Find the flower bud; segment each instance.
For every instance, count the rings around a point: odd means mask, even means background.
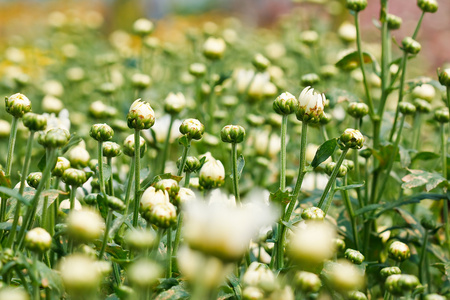
[[[297,110],[298,106],[298,101],[295,96],[287,92],[284,92],[274,100],[273,104],[273,108],[276,113],[282,115],[288,115],[293,113]]]
[[[341,24],[338,30],[338,35],[344,42],[348,42],[349,43],[355,41],[357,37],[356,26],[348,22],[343,22],[345,23]],[[333,70],[333,74],[335,71],[336,70]]]
[[[42,253],[50,249],[52,238],[48,232],[44,229],[39,227],[37,227],[28,231],[25,237],[24,244],[25,242],[25,247],[31,251],[38,253]]]
[[[155,121],[155,114],[149,103],[140,99],[136,99],[132,104],[127,115],[127,123],[129,128],[142,130],[143,129],[149,129],[154,125]]]
[[[222,58],[226,48],[226,45],[224,40],[220,38],[217,38],[209,37],[203,45],[203,55],[207,58],[211,60],[216,60]]]
[[[38,186],[42,178],[42,173],[40,172],[33,172],[28,175],[26,179],[28,185],[36,189],[37,189]]]
[[[347,0],[346,3],[346,7],[350,10],[357,12],[364,10],[367,6],[367,0]]]
[[[180,92],[175,94],[175,93],[170,92],[172,93],[169,93],[165,100],[164,105],[164,110],[169,114],[174,115],[179,113],[183,110],[186,105],[186,101],[185,96],[181,93]]]
[[[154,246],[155,240],[155,234],[151,231],[143,229],[132,229],[127,232],[124,237],[125,244],[132,249],[137,250],[145,250],[150,248]]]
[[[323,113],[325,98],[325,94],[319,94],[315,93],[313,88],[306,87],[301,93],[298,99],[299,105],[296,115],[297,119],[303,122],[314,123],[319,122],[321,117]]]
[[[365,103],[355,102],[350,102],[348,106],[347,111],[351,116],[358,119],[363,117],[369,113],[369,108]]]
[[[202,188],[207,189],[211,189],[219,187],[224,184],[225,178],[225,170],[223,164],[219,161],[210,156],[207,160],[202,167],[199,174],[199,183]]]
[[[317,32],[312,30],[307,30],[309,31],[304,31],[300,33],[300,40],[305,44],[309,46],[311,46],[317,43],[319,39],[319,36]]]
[[[353,263],[359,265],[363,262],[365,258],[363,254],[360,252],[356,250],[348,248],[345,252],[345,258],[349,260]]]
[[[389,30],[395,30],[399,29],[402,23],[402,19],[398,16],[391,14],[387,14],[386,19],[387,25]]]
[[[29,99],[24,95],[19,93],[15,93],[17,94],[14,94],[9,97],[5,97],[5,106],[7,113],[8,113],[17,118],[21,118],[24,114],[31,111],[31,103]]]
[[[438,69],[438,73],[439,81],[442,85],[446,87],[450,87],[450,68],[446,68],[448,69],[444,69],[441,73],[441,71],[442,70]]]
[[[313,220],[320,221],[324,220],[325,216],[325,214],[322,209],[321,209],[317,207],[311,207],[304,210],[303,211],[301,215],[302,219],[305,220]]]
[[[242,299],[245,300],[261,300],[265,299],[264,297],[264,293],[260,288],[252,286],[246,286],[242,291]]]
[[[138,18],[133,24],[133,29],[134,33],[140,36],[143,36],[148,35],[154,30],[154,26],[152,22],[149,20],[145,18]]]
[[[322,283],[318,275],[317,275],[313,273],[303,271],[299,271],[301,272],[296,273],[294,280],[296,284],[296,285],[302,292],[306,294],[311,293],[315,293],[319,291],[322,285]]]
[[[87,177],[85,172],[84,171],[72,168],[69,168],[64,171],[62,178],[63,182],[67,184],[75,187],[79,187],[83,185],[87,180]]]
[[[402,114],[407,115],[411,115],[415,114],[416,108],[413,104],[406,102],[401,102],[399,105],[399,110]]]
[[[242,126],[236,125],[227,125],[222,128],[221,133],[221,138],[223,142],[235,144],[240,143],[244,140],[245,134],[245,130]]]
[[[363,145],[364,141],[364,138],[360,131],[355,129],[347,128],[344,132],[338,139],[338,143],[341,149],[351,148],[356,149],[361,149]]]
[[[198,120],[196,119],[185,119],[182,123],[179,128],[180,133],[187,136],[188,139],[200,140],[202,137],[204,133],[205,129],[204,125]]]
[[[120,199],[116,197],[108,195],[106,198],[106,202],[109,208],[116,211],[121,211],[125,210],[126,206],[124,202]]]
[[[150,86],[152,82],[151,78],[149,75],[140,73],[136,73],[132,75],[131,80],[132,86],[139,90],[142,90]]]
[[[438,4],[436,0],[418,0],[417,3],[418,7],[424,12],[429,13],[435,13],[438,9]]]
[[[164,202],[156,205],[151,208],[143,217],[149,222],[159,227],[164,228],[168,228],[177,223],[177,218],[176,207],[172,203],[168,202]]]
[[[267,117],[266,122],[267,120],[267,124],[271,125],[272,127],[277,129],[280,128],[281,128],[282,120],[282,116],[279,115],[274,113],[270,113]]]
[[[84,144],[80,144],[80,145],[74,147],[69,151],[67,155],[71,165],[72,166],[76,168],[82,168],[87,167],[90,161],[90,155],[88,151],[85,148]]]
[[[333,119],[332,115],[330,113],[326,113],[324,112],[320,118],[320,122],[319,120],[320,125],[325,125],[331,122]]]
[[[261,263],[257,262],[252,262],[249,266],[242,279],[243,286],[252,286],[257,287],[266,292],[272,291],[275,287],[275,275],[266,264]]]
[[[71,210],[70,207],[71,206],[70,199],[66,199],[62,201],[61,202],[58,208],[58,215],[62,216],[66,216],[70,211]],[[75,210],[80,211],[82,208],[82,206],[79,200],[77,199],[74,200],[74,205],[73,210]]]
[[[78,254],[73,254],[63,258],[60,262],[58,267],[62,281],[66,290],[69,294],[88,295],[96,290],[100,283],[102,274],[96,265],[95,260],[84,255]],[[85,298],[84,296],[79,298]]]
[[[437,110],[436,110],[434,115],[434,119],[440,123],[448,123],[450,118],[449,112],[448,108],[442,108]]]
[[[114,135],[114,131],[108,124],[104,123],[102,124],[95,124],[91,126],[90,132],[90,136],[96,140],[100,142],[108,141],[108,140],[112,139],[113,135]]]
[[[258,127],[264,124],[265,122],[265,118],[262,116],[257,115],[253,114],[249,114],[247,115],[246,116],[246,120],[249,124],[250,125],[254,127]]]
[[[8,121],[0,119],[0,138],[6,138],[10,136],[11,129],[11,125]]]
[[[43,111],[47,113],[53,113],[58,114],[64,107],[64,105],[62,101],[54,96],[50,95],[46,95],[42,100],[41,106]]]
[[[437,228],[436,220],[431,216],[426,216],[421,219],[421,225],[427,230],[433,230]]]
[[[397,275],[392,275],[387,278],[385,284],[386,288],[389,292],[395,296],[401,296],[409,293],[417,287],[420,283],[417,277],[413,275],[401,274],[395,274]]]
[[[362,292],[358,291],[352,291],[347,294],[349,300],[366,300],[368,299],[366,295]]]
[[[200,162],[198,158],[194,156],[187,156],[183,172],[188,172],[190,173],[198,171],[200,168]],[[182,157],[180,157],[177,161],[177,167],[180,167],[180,165]]]
[[[158,283],[158,279],[163,276],[163,269],[159,265],[152,261],[145,258],[143,258],[138,260],[131,264],[127,271],[129,281],[130,281],[131,285],[139,289],[145,290],[154,285]]]
[[[269,67],[270,63],[270,62],[266,57],[259,53],[253,57],[252,63],[259,72],[263,72],[264,71]]]
[[[91,205],[96,205],[97,201],[98,194],[94,193],[90,193],[92,194],[85,195],[83,199],[86,204]]]
[[[47,125],[47,119],[45,116],[37,114],[30,112],[29,112],[23,115],[23,123],[25,127],[29,128],[30,131],[44,131]]]
[[[206,73],[206,66],[202,63],[194,63],[189,66],[189,73],[194,76],[198,78],[199,78],[205,75]]]
[[[67,226],[68,234],[77,240],[82,241],[90,241],[100,237],[105,228],[105,223],[102,217],[95,211],[86,209],[80,210],[72,210],[69,214],[67,220]]]
[[[135,145],[134,133],[133,135],[129,135],[124,141],[123,146],[123,153],[128,156],[133,157],[134,157]],[[140,137],[140,157],[143,157],[144,153],[146,152],[147,146],[145,141],[144,138]]]
[[[52,171],[52,175],[58,177],[62,177],[64,171],[70,168],[70,161],[63,157],[58,157],[57,160],[56,164],[53,170]]]
[[[99,92],[105,96],[109,96],[113,94],[116,90],[116,87],[114,83],[110,82],[103,82],[98,88]]]
[[[436,93],[434,88],[432,85],[424,83],[424,84],[415,87],[412,92],[412,96],[415,98],[419,98],[427,101],[431,103],[434,98]]]
[[[443,296],[436,294],[429,294],[425,296],[424,300],[445,300],[448,299]]]
[[[425,100],[419,99],[415,99],[414,102],[415,108],[416,106],[416,111],[420,113],[428,113],[431,111],[431,107],[430,103]]]
[[[325,173],[330,176],[333,172],[336,166],[336,163],[334,162],[330,162],[326,165],[325,169]],[[339,170],[337,176],[340,177],[344,177],[347,173],[348,170],[347,167],[342,164],[339,168]]]
[[[144,217],[144,218],[148,219],[149,217],[143,215],[147,215],[152,208],[158,204],[168,202],[170,201],[169,195],[165,189],[160,190],[156,190],[154,187],[150,187],[146,189],[142,195],[140,202],[140,209],[141,213]]]
[[[120,156],[122,153],[121,147],[118,143],[108,141],[103,143],[103,156],[110,158]]]
[[[335,249],[339,252],[343,251],[345,248],[346,247],[345,242],[343,239],[337,238],[332,241],[334,241],[334,245]]]
[[[421,49],[421,45],[417,41],[410,37],[405,37],[402,41],[403,50],[410,54],[411,54],[415,55],[419,53]]]
[[[380,270],[380,275],[384,277],[388,277],[392,275],[399,274],[401,274],[401,271],[399,267],[395,266],[391,267],[386,267]]]
[[[312,86],[320,81],[320,76],[315,73],[308,73],[310,74],[306,74],[302,76],[301,75],[300,81],[302,86]]]
[[[178,194],[180,204],[183,205],[190,202],[194,201],[196,199],[196,195],[195,194],[191,189],[187,188],[180,188],[180,190]]]
[[[158,181],[155,185],[155,189],[156,191],[160,190],[164,190],[167,191],[167,192],[172,203],[173,203],[178,206],[178,203],[174,203],[177,197],[180,187],[177,181],[173,179],[165,179]]]
[[[38,143],[45,147],[46,148],[59,148],[64,146],[68,143],[70,136],[69,132],[65,129],[59,128],[53,128],[39,135],[38,139]]]
[[[391,243],[388,249],[388,256],[392,259],[398,262],[402,262],[410,257],[410,251],[409,247],[405,243],[398,241],[393,241],[395,242]]]
[[[361,149],[363,150],[359,151],[359,155],[364,158],[366,159],[370,158],[372,154],[372,150],[368,148],[364,148],[366,149]]]
[[[351,160],[344,159],[343,163],[342,163],[347,169],[348,170],[350,171],[354,169],[355,166],[353,161]]]

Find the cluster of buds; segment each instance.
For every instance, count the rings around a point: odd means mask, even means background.
[[[389,276],[386,280],[385,285],[388,291],[392,294],[396,296],[402,296],[408,294],[412,291],[418,286],[420,285],[420,283],[417,277],[413,275],[403,274],[396,274]]]
[[[143,194],[140,201],[140,211],[143,218],[149,222],[157,226],[162,228],[166,228],[170,227],[176,223],[177,218],[176,207],[170,202],[170,198],[168,193],[165,189],[161,189],[157,190],[153,187],[149,187]]]
[[[14,94],[9,97],[5,97],[5,108],[7,112],[8,113],[17,118],[21,118],[26,113],[31,111],[31,101],[24,95],[19,93],[15,93],[17,94]]]
[[[46,129],[47,123],[47,119],[45,116],[37,114],[30,112],[29,112],[23,115],[23,122],[24,126],[28,128],[31,131],[42,131]]]
[[[273,109],[277,114],[284,115],[288,115],[294,113],[295,113],[298,108],[298,101],[295,96],[287,92],[284,92],[275,99],[273,103]]]
[[[360,131],[355,129],[347,128],[344,132],[338,139],[338,143],[341,149],[347,149],[351,148],[356,149],[361,149],[363,145],[364,141],[364,138]]]
[[[129,128],[138,130],[147,129],[151,128],[155,122],[155,114],[149,103],[140,99],[136,99],[132,104],[127,115],[127,123]]]
[[[200,170],[199,177],[199,183],[202,188],[207,189],[211,189],[219,187],[224,184],[225,178],[225,170],[223,164],[218,160],[209,155],[206,161]]]
[[[90,132],[90,136],[96,140],[100,142],[108,141],[108,140],[112,139],[113,135],[114,135],[114,131],[108,124],[104,123],[102,124],[95,124],[91,126]]]
[[[205,129],[204,125],[198,120],[196,119],[185,119],[182,123],[179,128],[180,133],[184,135],[190,140],[200,140],[203,136]]]
[[[303,89],[298,99],[299,105],[296,114],[297,119],[303,122],[314,123],[318,123],[323,115],[324,105],[326,99],[324,94],[319,94],[315,93],[313,88],[307,87]]]
[[[227,125],[222,128],[221,133],[221,140],[226,143],[230,143],[235,144],[240,143],[244,140],[245,134],[245,130],[242,126],[236,125]]]

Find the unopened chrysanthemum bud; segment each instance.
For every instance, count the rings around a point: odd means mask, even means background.
[[[64,105],[62,101],[54,96],[50,95],[46,95],[42,100],[41,106],[43,111],[47,113],[53,113],[58,114],[64,107]]]
[[[143,217],[147,217],[146,220],[151,223],[161,228],[168,228],[177,223],[177,218],[176,207],[172,203],[168,202],[164,202],[156,205],[151,208]]]
[[[33,172],[29,174],[26,179],[28,185],[36,189],[37,189],[38,186],[42,178],[42,173],[40,172]]]
[[[125,210],[126,206],[124,202],[120,199],[116,197],[108,195],[106,198],[106,202],[109,208],[116,211],[121,211]]]
[[[253,114],[249,114],[246,116],[246,120],[251,126],[256,127],[258,127],[264,124],[265,120],[266,119],[262,116],[257,115]]]
[[[425,296],[424,300],[446,300],[447,298],[438,294],[429,294]]]
[[[392,259],[396,261],[401,262],[409,258],[410,256],[410,251],[409,247],[405,243],[398,241],[393,241],[395,242],[391,243],[388,249],[388,256]]]
[[[38,253],[42,253],[50,249],[52,238],[50,234],[44,229],[39,227],[37,227],[28,231],[25,237],[24,244],[25,242],[25,247],[31,251]]]
[[[354,161],[350,160],[344,159],[343,163],[342,163],[347,169],[348,170],[350,171],[354,169],[355,165],[354,166]]]
[[[264,298],[264,293],[260,288],[252,286],[246,286],[242,291],[242,299],[245,300],[263,300]]]
[[[439,69],[438,68],[438,73],[439,81],[442,85],[446,87],[450,87],[450,68],[447,68],[442,71]]]
[[[127,123],[129,128],[136,129],[148,129],[152,127],[155,122],[155,114],[149,103],[140,99],[136,99],[132,104],[127,115]]]
[[[412,96],[415,98],[418,98],[423,99],[431,103],[434,98],[436,93],[434,88],[432,85],[424,83],[424,84],[415,87],[412,92]]]
[[[402,23],[402,19],[398,16],[391,14],[387,14],[386,19],[387,25],[389,30],[395,30],[399,29]]]
[[[270,63],[270,62],[266,57],[259,53],[253,57],[252,63],[259,72],[263,72],[264,71],[269,67]]]
[[[78,187],[83,185],[87,180],[87,176],[85,172],[84,171],[72,168],[69,168],[64,171],[62,178],[63,182],[69,185]]]
[[[108,158],[120,156],[122,152],[121,147],[120,145],[114,142],[113,142],[108,141],[103,143],[103,156],[108,157]]]
[[[336,251],[340,252],[344,250],[346,247],[345,242],[344,240],[340,238],[337,238],[333,240],[334,242],[334,246],[336,250]]]
[[[38,138],[38,143],[42,145],[46,148],[57,148],[65,146],[68,142],[70,137],[70,133],[65,129],[59,128],[54,128],[42,133]]]
[[[386,267],[380,270],[380,275],[384,277],[388,277],[392,275],[399,274],[401,274],[401,271],[399,267],[395,266],[391,267]]]
[[[155,235],[152,231],[144,229],[132,229],[134,230],[130,230],[125,234],[124,239],[126,245],[132,249],[139,250],[143,250],[151,248],[154,245],[156,236]]]
[[[204,76],[206,73],[206,66],[202,63],[194,63],[189,66],[189,73],[194,76],[198,78]]]
[[[114,83],[110,82],[105,82],[101,84],[100,85],[98,88],[99,92],[104,95],[107,96],[109,96],[116,92],[116,87]]]
[[[69,160],[63,157],[58,157],[57,160],[56,164],[53,170],[52,171],[52,175],[58,177],[62,177],[64,171],[70,168],[70,164]]]
[[[271,125],[273,128],[277,128],[277,129],[281,127],[282,121],[282,116],[279,115],[274,113],[270,113],[267,117],[266,122],[267,120],[267,124]]]
[[[355,118],[361,118],[368,114],[369,110],[369,108],[365,103],[355,102],[350,102],[348,106],[347,111],[349,114],[350,115]]]
[[[366,300],[368,299],[366,295],[362,292],[358,291],[352,291],[347,294],[349,300]]]
[[[102,217],[95,211],[86,209],[80,210],[73,210],[69,213],[67,221],[67,226],[68,234],[77,240],[84,241],[90,241],[100,237],[105,228],[105,223]]]
[[[236,125],[227,125],[222,128],[221,133],[221,140],[226,143],[231,143],[235,144],[240,143],[244,140],[245,134],[245,130],[242,126]]]
[[[29,112],[23,115],[23,123],[25,127],[29,128],[30,131],[44,131],[47,125],[47,119],[45,116],[37,114],[30,112]]]
[[[357,37],[356,26],[348,22],[343,22],[345,23],[341,24],[338,30],[338,35],[343,41],[348,42],[352,42],[356,40]]]
[[[364,143],[364,138],[360,131],[355,129],[347,128],[344,132],[338,139],[338,143],[341,149],[351,148],[356,149],[361,149]]]
[[[242,283],[246,286],[252,286],[257,287],[266,292],[272,291],[275,287],[275,276],[271,269],[265,264],[257,262],[252,262],[249,266],[242,279]]]
[[[306,74],[302,76],[301,75],[300,81],[302,86],[312,86],[320,81],[320,76],[315,73],[308,73],[310,74]]]
[[[321,117],[323,113],[325,98],[325,94],[319,94],[315,93],[313,88],[307,87],[303,90],[298,98],[299,106],[296,115],[297,119],[303,122],[314,123],[319,122]]]
[[[190,173],[198,171],[200,167],[200,162],[198,158],[194,156],[190,156],[186,157],[186,160],[183,172],[188,172]],[[180,157],[177,161],[177,168],[180,165],[182,157]]]
[[[360,252],[356,250],[348,248],[345,252],[345,258],[349,260],[353,263],[359,265],[363,262],[365,258],[363,254]]]
[[[364,10],[367,6],[367,0],[347,0],[346,3],[346,7],[350,10],[357,12]]]
[[[313,273],[302,271],[299,272],[295,274],[295,281],[296,285],[302,292],[306,294],[311,293],[315,293],[319,291],[322,285],[322,283],[318,275],[317,275]]]
[[[83,145],[79,145],[74,147],[69,151],[67,155],[71,165],[75,168],[82,168],[87,167],[90,161],[90,155]]]
[[[149,34],[153,31],[154,27],[153,22],[145,18],[139,18],[141,19],[137,19],[133,24],[133,29],[134,33],[140,36],[144,36]]]
[[[416,111],[420,113],[428,113],[431,111],[431,107],[430,103],[425,100],[421,99],[415,99],[414,102],[415,108],[416,106]]]
[[[225,170],[223,165],[221,161],[217,160],[212,157],[210,157],[205,163],[202,167],[199,174],[199,184],[205,189],[209,189],[216,188],[220,186],[224,183],[225,179]]]
[[[366,159],[370,158],[372,154],[372,150],[368,148],[364,148],[366,149],[361,149],[363,150],[359,151],[359,155],[364,158]]]
[[[432,230],[436,229],[437,226],[435,218],[431,216],[426,216],[421,219],[421,225],[427,230]]]
[[[74,295],[89,295],[97,289],[102,278],[102,274],[95,263],[95,260],[85,255],[77,254],[73,254],[63,258],[60,262],[58,268],[65,288],[68,293]]]
[[[273,104],[273,108],[276,113],[282,115],[288,115],[293,113],[297,110],[298,106],[298,101],[295,96],[287,92],[284,92],[274,100]]]
[[[329,113],[325,113],[324,111],[321,117],[320,116],[320,121],[318,122],[322,125],[325,125],[331,122],[333,119],[332,115]]]
[[[5,97],[5,106],[7,113],[8,113],[17,118],[21,118],[24,114],[31,111],[31,101],[24,95],[19,93],[15,93],[17,94],[14,94],[9,97]]]
[[[114,135],[114,131],[108,124],[104,123],[102,124],[95,124],[91,126],[90,132],[90,136],[96,140],[100,142],[108,141],[108,140],[112,139],[113,135]]]
[[[58,215],[62,216],[66,216],[70,211],[71,210],[71,206],[70,199],[66,199],[62,201],[61,202],[58,208]],[[82,206],[79,200],[78,199],[74,199],[74,205],[73,210],[78,210],[78,211],[82,209]]]
[[[330,176],[333,172],[336,166],[336,163],[334,162],[330,162],[326,165],[325,169],[325,173]],[[337,176],[340,177],[344,177],[347,173],[348,170],[347,167],[342,164],[339,168],[339,170]]]
[[[402,114],[407,115],[411,115],[415,114],[416,110],[416,107],[412,104],[408,102],[401,102],[399,105],[399,110]]]
[[[418,7],[424,12],[431,13],[435,13],[438,9],[438,2],[435,0],[418,0],[417,3]]]
[[[177,196],[178,193],[180,189],[180,186],[179,186],[177,181],[173,179],[165,179],[158,181],[154,186],[156,191],[161,190],[165,190],[169,194],[169,198],[172,200],[174,200]]]
[[[134,156],[135,146],[135,141],[133,133],[132,135],[130,135],[124,140],[123,147],[123,153],[128,156],[132,157]],[[141,158],[144,154],[147,148],[147,146],[144,138],[140,137],[140,156]]]
[[[319,221],[324,219],[325,218],[325,214],[322,209],[321,209],[317,207],[311,207],[304,210],[303,211],[301,215],[302,219],[307,220],[315,220]]]
[[[191,189],[182,187],[178,193],[180,204],[184,205],[185,204],[193,201],[196,199],[196,195],[195,194]]]
[[[335,262],[328,271],[329,278],[331,286],[337,291],[343,293],[348,293],[348,292],[360,289],[364,284],[364,276],[360,269],[351,263],[346,260],[338,260],[336,264]]]
[[[200,140],[202,137],[204,133],[205,129],[204,125],[198,120],[196,119],[185,119],[182,123],[179,128],[180,133],[187,136],[188,139]]]
[[[434,119],[440,123],[448,123],[450,118],[449,111],[447,107],[436,110],[434,115]]]
[[[164,110],[169,114],[174,115],[179,113],[183,110],[186,105],[186,101],[185,96],[181,93],[180,92],[176,93],[177,94],[170,92],[172,93],[169,93],[164,102]]]
[[[158,279],[163,276],[163,270],[161,266],[154,262],[148,259],[144,258],[138,260],[131,264],[127,271],[129,281],[133,287],[138,289],[145,290],[154,285],[158,283]]]
[[[305,44],[311,46],[317,43],[319,39],[319,36],[317,32],[312,30],[308,30],[300,33],[300,40]]]
[[[412,54],[414,55],[419,53],[421,49],[421,46],[419,42],[410,37],[405,37],[402,41],[403,50],[410,54]]]
[[[140,202],[140,209],[141,213],[145,219],[149,219],[148,215],[152,208],[157,205],[161,203],[169,202],[170,200],[169,195],[165,189],[160,190],[156,190],[154,187],[150,187],[146,189],[142,195]]]
[[[222,58],[226,48],[226,45],[224,40],[220,38],[209,37],[206,41],[203,46],[203,53],[205,57],[212,60],[216,60]]]
[[[417,277],[413,275],[401,274],[395,274],[397,275],[392,275],[387,278],[385,284],[387,290],[392,294],[396,296],[401,296],[407,294],[408,294],[417,287],[420,283]]]
[[[92,194],[85,195],[83,199],[86,204],[91,205],[96,205],[97,201],[98,194],[94,193],[90,193]]]
[[[131,80],[132,86],[136,88],[137,89],[142,90],[150,86],[150,85],[152,81],[150,76],[146,74],[138,73],[136,73],[132,75]]]

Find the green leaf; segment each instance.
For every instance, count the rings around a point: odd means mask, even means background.
[[[157,175],[152,178],[149,177],[151,176],[147,176],[145,180],[141,183],[141,192],[145,191],[147,188],[153,185],[157,182],[164,179],[172,179],[178,182],[179,183],[182,179],[184,177],[180,176],[173,175],[170,173],[166,173],[158,175]]]
[[[355,69],[360,66],[360,63],[358,51],[355,50],[342,58],[337,62],[336,62],[335,66],[343,70],[351,70]],[[367,52],[362,52],[363,58],[363,64],[372,63],[376,60],[375,59],[372,55]]]
[[[378,209],[384,205],[382,204],[371,204],[369,205],[368,205],[355,211],[355,214],[356,216],[364,214],[369,212],[374,211]]]
[[[168,290],[161,293],[154,299],[156,300],[175,300],[188,299],[190,298],[190,294],[181,286],[179,285],[175,285],[177,286],[174,286]]]
[[[364,183],[360,183],[343,186],[337,187],[336,186],[335,190],[343,190],[341,191],[345,190],[354,189],[362,187],[366,184],[363,182]]]
[[[237,160],[237,171],[238,179],[240,179],[242,174],[243,169],[245,165],[245,160],[242,154],[241,154]],[[231,174],[230,176],[231,180],[233,178],[233,174]]]
[[[403,177],[402,180],[404,182],[402,185],[403,188],[413,188],[423,186],[425,185],[425,188],[427,192],[437,187],[442,183],[448,181],[438,173],[432,173],[421,170],[407,169],[411,173]]]
[[[70,138],[68,143],[61,149],[61,155],[66,153],[70,148],[76,145],[82,141],[82,138],[79,136],[74,135],[76,134],[72,134]]]
[[[0,186],[0,194],[3,194],[16,199],[28,206],[30,205],[30,201],[25,198],[21,195],[20,195],[18,191],[14,189],[8,188],[4,186]]]
[[[411,162],[413,162],[417,160],[430,160],[440,158],[440,156],[438,153],[432,152],[419,152],[412,157]]]
[[[335,151],[338,145],[337,141],[337,137],[324,142],[322,145],[320,145],[317,151],[311,164],[312,167],[315,168],[330,157]]]
[[[407,149],[401,146],[399,146],[400,161],[402,168],[407,168],[411,163],[411,158],[409,153],[410,151],[410,149]]]
[[[2,170],[0,170],[0,186],[7,187],[7,188],[11,188],[12,186],[10,178],[10,176],[6,176],[5,172]]]
[[[35,267],[36,267],[40,275],[41,283],[41,284],[44,288],[48,287],[49,288],[56,293],[57,293],[57,298],[59,299],[62,295],[64,291],[63,284],[61,278],[61,277],[57,272],[52,269],[51,269],[45,264],[39,261],[38,261]]]
[[[401,208],[398,207],[394,209],[405,221],[408,225],[418,237],[422,237],[424,233],[424,229],[420,223],[412,214]]]
[[[42,172],[44,171],[46,164],[46,155],[44,154],[42,158],[39,160],[38,165],[38,169]]]
[[[270,196],[270,201],[281,204],[287,204],[291,201],[291,197],[288,191],[281,191],[281,189],[278,189],[275,193],[271,193]]]
[[[112,173],[111,166],[110,166],[107,164],[103,164],[103,178],[106,183],[110,178],[112,175]],[[95,167],[95,172],[97,175],[98,177],[99,171],[99,167],[97,163]]]
[[[178,139],[179,144],[183,145],[184,147],[188,147],[189,145],[189,140],[186,135],[184,135]]]

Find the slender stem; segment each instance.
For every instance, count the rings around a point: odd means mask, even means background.
[[[422,11],[422,13],[419,19],[414,32],[412,36],[413,39],[416,39],[417,36],[420,28],[421,26],[422,21],[425,14],[425,11]]]
[[[344,200],[348,215],[349,215],[351,223],[354,241],[356,249],[356,250],[360,250],[360,246],[359,241],[357,227],[357,221],[353,208],[348,192],[348,190],[342,190],[341,193]],[[347,174],[343,179],[343,186],[347,186]]]
[[[103,196],[107,195],[106,194],[104,178],[103,161],[103,143],[102,141],[98,141],[98,159],[99,179],[100,191]],[[135,142],[135,146],[140,144],[136,144]]]
[[[419,278],[422,285],[425,285],[426,283],[425,264],[425,260],[427,252],[428,237],[429,233],[427,229],[425,229],[425,233],[424,235],[422,247],[422,251],[419,264]]]
[[[133,225],[136,228],[138,224],[138,218],[139,206],[140,198],[139,200],[140,190],[140,131],[139,129],[135,129],[134,137],[135,145],[135,151],[134,155],[135,163],[134,169],[135,177],[134,183],[135,181],[134,202]]]
[[[396,110],[394,120],[389,137],[389,141],[392,141],[393,139],[394,134],[396,130],[396,126],[398,121],[399,113],[399,106],[403,99],[403,94],[404,86],[406,71],[407,62],[407,58],[408,52],[404,51],[401,63],[401,76],[399,86],[398,97],[398,101]]]
[[[190,149],[191,142],[192,141],[188,140],[188,144],[187,147],[184,147],[182,155],[182,159],[179,167],[177,172],[177,176],[181,176],[183,172],[185,164],[186,164],[186,160]]]
[[[344,160],[349,148],[347,148],[343,150],[336,164],[324,190],[319,202],[318,207],[322,209],[323,211],[323,206],[327,195],[331,187],[334,183],[336,179],[341,165]]]
[[[326,215],[332,203],[332,201],[334,197],[336,190],[336,181],[335,179],[332,185],[331,189],[328,196],[323,209],[325,215]]]
[[[169,150],[170,138],[172,128],[174,119],[175,116],[172,113],[170,116],[170,120],[168,130],[164,144],[164,148],[163,149],[161,165],[160,174],[163,174],[165,169],[165,165]]]
[[[232,143],[232,148],[231,152],[232,160],[232,165],[233,181],[233,185],[236,202],[236,203],[240,203],[239,184],[239,179],[237,167],[237,145],[236,143]]]
[[[48,207],[48,203],[49,197],[45,195],[42,208],[41,222],[41,226],[49,232],[50,232],[50,227],[48,223],[47,217],[49,208]],[[48,190],[50,189],[51,180],[50,176],[45,183],[45,189]]]
[[[281,132],[281,141],[280,162],[280,189],[283,193],[286,188],[286,141],[287,127],[288,115],[283,115],[282,117]]]
[[[387,0],[381,1],[380,20],[382,25],[381,32],[381,50],[382,48],[381,57],[381,96],[378,111],[378,117],[382,118],[384,111],[387,98],[389,93],[388,86],[390,70],[389,69],[390,47],[390,32],[388,27],[387,16]]]
[[[111,170],[111,176],[109,177],[108,188],[108,194],[112,196],[114,196],[114,192],[113,177],[112,168],[113,170],[112,161],[112,157],[107,157],[107,163],[109,166]]]
[[[71,186],[70,189],[70,199],[69,197],[70,205],[70,211],[73,211],[75,207],[75,199],[77,186]]]
[[[133,157],[130,161],[127,183],[125,194],[125,204],[126,208],[125,209],[124,216],[126,219],[127,213],[128,215],[129,207],[130,197],[132,186],[134,174],[134,161]]]
[[[415,149],[418,151],[420,151],[420,145],[419,140],[420,142],[420,136],[422,120],[422,113],[418,112],[417,112],[414,118],[413,127],[413,132],[412,145],[411,145],[413,149]]]
[[[37,252],[32,254],[33,258],[33,265],[32,267],[34,274],[35,277],[33,281],[33,299],[36,300],[40,300],[40,290],[39,277],[39,273],[37,268],[38,260],[38,256]]]
[[[301,136],[300,153],[300,159],[299,170],[297,179],[296,183],[292,196],[291,202],[297,200],[302,185],[303,179],[306,173],[305,170],[306,161],[305,157],[306,155],[307,131],[308,127],[306,122],[302,122],[302,132]],[[291,206],[291,203],[288,205]],[[289,207],[288,210],[289,212]]]
[[[213,133],[214,115],[215,103],[214,82],[214,69],[215,63],[216,62],[212,61],[209,66],[209,85],[210,87],[209,100],[207,104],[208,110],[208,124],[207,128],[209,128]]]
[[[167,231],[167,278],[171,278],[172,276],[172,254],[173,250],[172,239],[172,229],[170,226]]]
[[[353,149],[353,153],[354,171],[354,180],[358,183],[362,182],[361,181],[360,170],[359,164],[359,160],[358,149]],[[363,198],[361,194],[361,190],[360,188],[356,188],[357,196],[359,204],[361,208],[364,207],[364,203]],[[360,128],[360,123],[361,119],[356,117],[354,127],[357,130],[361,129]]]
[[[106,247],[108,240],[109,229],[110,229],[112,221],[113,211],[114,210],[110,209],[109,208],[106,220],[106,226],[103,238],[102,245],[98,258],[101,260],[103,257]]]
[[[441,143],[442,163],[442,173],[444,178],[447,179],[447,138],[445,134],[445,123],[441,123],[440,130]],[[445,233],[445,243],[447,246],[447,251],[450,251],[450,227],[448,215],[449,211],[448,210],[448,195],[449,195],[448,191],[444,191],[447,195],[447,199],[443,199],[443,217]]]

